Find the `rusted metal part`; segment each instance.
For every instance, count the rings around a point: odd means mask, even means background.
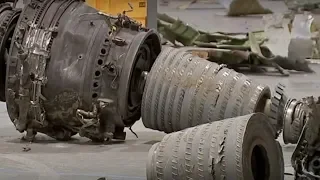
[[[155,179],[162,180],[173,179],[177,180],[192,179],[202,180],[221,179],[263,179],[267,177],[270,179],[284,179],[284,163],[282,151],[280,144],[272,137],[273,129],[268,120],[268,117],[260,113],[246,115],[205,124],[174,133],[168,134],[159,142],[153,145],[149,151],[147,166],[147,180],[151,180]]]
[[[16,9],[12,8],[10,4],[6,3],[2,3],[4,4],[0,4],[0,101],[5,102],[5,83],[6,71],[6,67],[8,52],[10,48],[11,40],[11,38],[15,29],[16,24],[20,15],[21,11],[20,9]]]
[[[88,6],[83,1],[77,0],[56,1],[52,0],[34,0],[24,8],[18,22],[9,54],[10,58],[7,69],[6,93],[8,112],[17,130],[21,132],[27,131],[27,139],[32,139],[37,132],[41,132],[57,139],[66,140],[76,133],[94,140],[108,140],[117,137],[123,138],[123,128],[132,126],[140,117],[141,100],[145,74],[150,70],[161,49],[159,36],[155,31],[143,28],[136,22],[125,15],[113,16],[99,12],[95,9]]]
[[[197,125],[256,112],[263,112],[267,101],[271,95],[269,87],[254,81],[246,76],[233,70],[226,68],[225,65],[219,65],[196,56],[192,55],[191,53],[179,48],[166,47],[159,55],[148,76],[144,93],[142,105],[142,120],[145,126],[149,128],[169,133]]]

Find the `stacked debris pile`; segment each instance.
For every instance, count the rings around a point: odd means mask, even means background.
[[[282,129],[283,120],[282,116],[287,99],[282,85],[278,86],[272,98],[269,88],[233,70],[194,55],[182,48],[164,47],[148,75],[142,102],[142,120],[145,127],[172,134],[166,135],[161,142],[153,145],[149,152],[147,167],[147,179],[199,179],[220,179],[217,177],[224,177],[228,179],[235,179],[253,177],[260,179],[268,174],[271,179],[278,179],[284,176],[284,165],[281,146],[276,140]],[[252,165],[248,168],[249,161]]]
[[[222,33],[224,32],[209,33],[197,30],[194,28],[178,19],[175,19],[165,14],[158,14],[158,30],[162,35],[165,40],[163,43],[170,42],[171,46],[183,48],[211,61],[221,64],[227,64],[229,67],[237,69],[239,68],[248,67],[253,70],[267,71],[271,68],[274,68],[284,75],[289,75],[288,70],[292,70],[308,72],[313,72],[313,70],[309,68],[308,64],[305,60],[301,61],[287,57],[273,54],[268,47],[263,44],[268,41],[268,38],[263,31],[259,32],[239,33]]]

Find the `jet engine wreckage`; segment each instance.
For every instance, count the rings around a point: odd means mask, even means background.
[[[159,36],[155,31],[146,29],[124,14],[117,16],[113,16],[101,13],[87,5],[84,1],[74,0],[59,1],[51,0],[33,1],[24,7],[17,23],[12,39],[11,47],[8,53],[6,79],[6,102],[9,115],[19,133],[26,131],[28,139],[32,139],[37,132],[41,132],[59,140],[68,140],[73,135],[78,133],[82,136],[99,141],[107,139],[125,139],[124,127],[131,127],[140,117],[140,106],[143,86],[145,75],[150,69],[161,49]]]
[[[0,52],[1,64],[0,100],[6,103],[9,116],[18,131],[26,133],[26,140],[32,140],[38,131],[58,140],[68,140],[77,133],[94,141],[102,141],[116,139],[124,140],[126,135],[123,128],[131,126],[142,117],[143,124],[148,128],[168,133],[161,142],[154,144],[150,150],[147,165],[147,179],[260,179],[284,179],[284,166],[281,145],[275,140],[282,132],[285,143],[298,144],[292,156],[292,164],[295,170],[297,179],[316,179],[320,176],[319,167],[320,157],[318,144],[320,124],[318,110],[320,102],[311,97],[298,100],[286,96],[284,86],[280,83],[272,94],[268,86],[261,84],[234,70],[199,57],[185,50],[162,46],[160,38],[156,31],[142,27],[139,23],[125,15],[125,11],[117,16],[108,15],[88,6],[83,0],[33,0],[21,10],[4,3],[0,4]]]

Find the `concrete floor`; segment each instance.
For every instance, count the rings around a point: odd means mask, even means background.
[[[114,180],[146,180],[145,171],[147,156],[147,152],[153,143],[161,140],[164,134],[159,132],[146,129],[140,121],[135,124],[133,130],[139,135],[138,139],[129,131],[127,139],[124,143],[115,143],[111,145],[105,145],[93,144],[86,139],[76,136],[73,141],[66,143],[58,142],[43,135],[38,135],[36,143],[30,144],[23,143],[19,140],[22,135],[17,132],[14,128],[6,113],[6,109],[5,104],[0,103],[0,180],[69,180],[73,179],[82,180],[96,180],[101,177]],[[159,11],[178,17],[202,29],[210,31],[231,31],[235,32],[262,29],[261,16],[233,18],[227,18],[221,15],[225,12],[219,6],[213,5],[211,10],[206,4],[207,9],[203,9],[204,5],[196,4],[193,10],[180,11],[166,7],[160,7]],[[319,73],[313,74],[307,74],[295,73],[289,77],[258,75],[248,74],[250,77],[269,85],[272,89],[280,80],[289,86],[288,92],[290,96],[298,98],[309,95],[319,95],[320,85]],[[292,169],[290,163],[290,156],[295,146],[289,145],[283,145],[283,149],[286,167],[286,172],[292,173]],[[286,10],[284,4],[278,1],[271,1],[262,3],[278,12],[282,12]],[[314,64],[312,67],[316,72],[320,72],[320,66]],[[27,146],[32,149],[27,152],[23,152],[23,148]],[[287,176],[286,179],[293,179],[292,176]],[[281,137],[279,141],[283,144]]]

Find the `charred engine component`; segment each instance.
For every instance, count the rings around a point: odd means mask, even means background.
[[[5,90],[6,70],[6,66],[8,54],[10,47],[11,43],[11,39],[13,35],[16,25],[20,15],[21,11],[20,9],[14,9],[10,4],[6,3],[2,3],[1,5],[0,3],[0,101],[5,102]]]
[[[320,133],[320,97],[316,100],[312,97],[307,97],[297,102],[293,102],[290,104],[296,104],[296,108],[299,108],[299,113],[300,113],[297,117],[302,125],[296,125],[301,133],[297,141],[297,145],[293,153],[291,161],[292,161],[292,165],[295,170],[295,179],[300,180],[316,180],[320,179],[320,139],[319,141]]]
[[[271,93],[269,87],[256,82],[244,75],[226,67],[206,60],[180,49],[169,47],[165,47],[159,55],[148,76],[142,102],[142,119],[145,127],[169,133],[202,124],[206,123],[257,112],[264,112],[266,106],[270,100]],[[274,122],[275,127],[278,122]]]
[[[264,179],[269,180],[284,179],[284,163],[282,151],[280,144],[273,138],[273,128],[267,116],[261,113],[256,113],[204,124],[166,135],[161,142],[154,144],[149,151],[147,166],[147,180],[159,179],[163,180],[170,179],[180,180],[191,179],[197,179],[210,180],[215,179],[234,180],[238,179],[251,180],[255,179],[260,180]]]
[[[33,138],[38,131],[60,140],[66,140],[76,133],[94,140],[125,139],[124,127],[130,127],[141,117],[141,102],[146,75],[151,68],[161,48],[159,35],[155,31],[146,29],[123,13],[117,16],[113,16],[99,12],[95,9],[90,7],[80,0],[66,0],[62,1],[52,0],[32,0],[23,10],[17,25],[9,53],[10,59],[8,64],[6,82],[6,100],[9,115],[17,130],[21,132],[27,131],[27,138]]]

